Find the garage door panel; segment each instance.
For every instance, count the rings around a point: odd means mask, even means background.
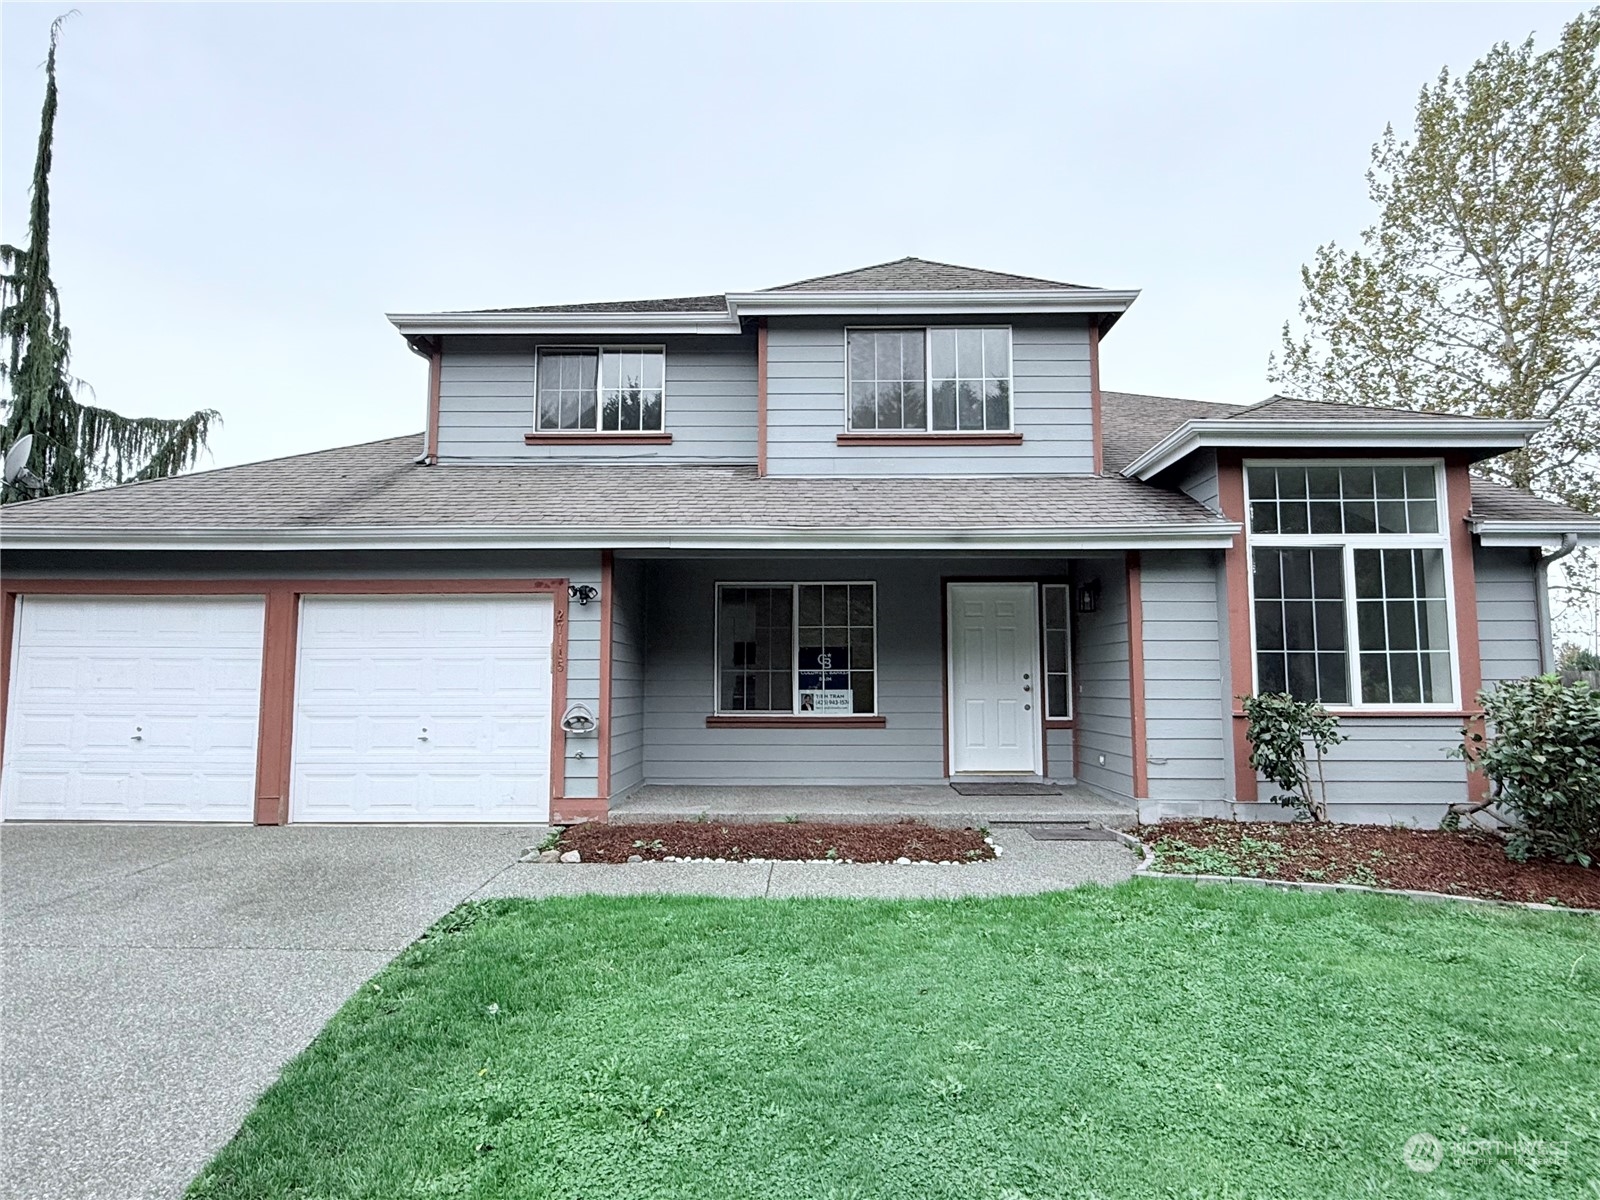
[[[263,601],[258,597],[23,597],[20,602],[3,787],[4,815],[9,818],[250,821],[253,815],[256,740],[258,735]]]
[[[543,821],[548,816],[553,605],[547,596],[499,596],[309,597],[303,598],[291,813],[296,821]]]

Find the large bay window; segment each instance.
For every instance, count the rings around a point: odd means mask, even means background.
[[[1011,333],[1009,328],[930,327],[926,328],[853,328],[848,331],[849,423],[850,432],[931,433],[1002,433],[1011,431],[1012,415]]]
[[[660,433],[663,428],[664,376],[665,351],[659,347],[544,348],[538,354],[536,372],[536,429],[542,433]]]
[[[1313,464],[1301,463],[1246,465],[1256,692],[1285,692],[1336,707],[1445,707],[1455,703],[1448,537],[1441,516],[1440,463]]]
[[[717,593],[718,713],[726,714],[792,715],[810,717],[872,715],[876,710],[875,673],[875,591],[873,583],[718,584]]]

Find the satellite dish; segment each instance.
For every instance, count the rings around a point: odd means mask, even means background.
[[[32,491],[42,486],[42,479],[26,468],[30,457],[34,435],[28,434],[18,439],[7,451],[4,458],[3,473],[3,481],[5,485]]]

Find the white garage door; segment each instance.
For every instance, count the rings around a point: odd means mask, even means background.
[[[3,812],[8,819],[252,821],[263,629],[263,602],[260,598],[76,597],[25,596],[20,598],[5,750]]]
[[[292,820],[339,822],[525,822],[547,820],[550,796],[551,653],[554,605],[547,596],[309,596],[302,599],[290,811]]]

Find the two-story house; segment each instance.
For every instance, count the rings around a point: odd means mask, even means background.
[[[1269,794],[1251,768],[1238,696],[1270,689],[1323,700],[1351,734],[1327,766],[1335,815],[1429,822],[1477,788],[1449,756],[1483,686],[1548,664],[1545,560],[1600,533],[1595,518],[1473,478],[1471,464],[1523,446],[1540,424],[1273,400],[1247,407],[1101,391],[1098,351],[1137,294],[907,259],[761,291],[663,300],[390,316],[409,347],[429,361],[425,434],[13,506],[4,513],[5,818],[311,821],[530,821],[602,818],[645,788],[925,784],[983,780],[1067,782],[1152,814],[1234,812]]]

